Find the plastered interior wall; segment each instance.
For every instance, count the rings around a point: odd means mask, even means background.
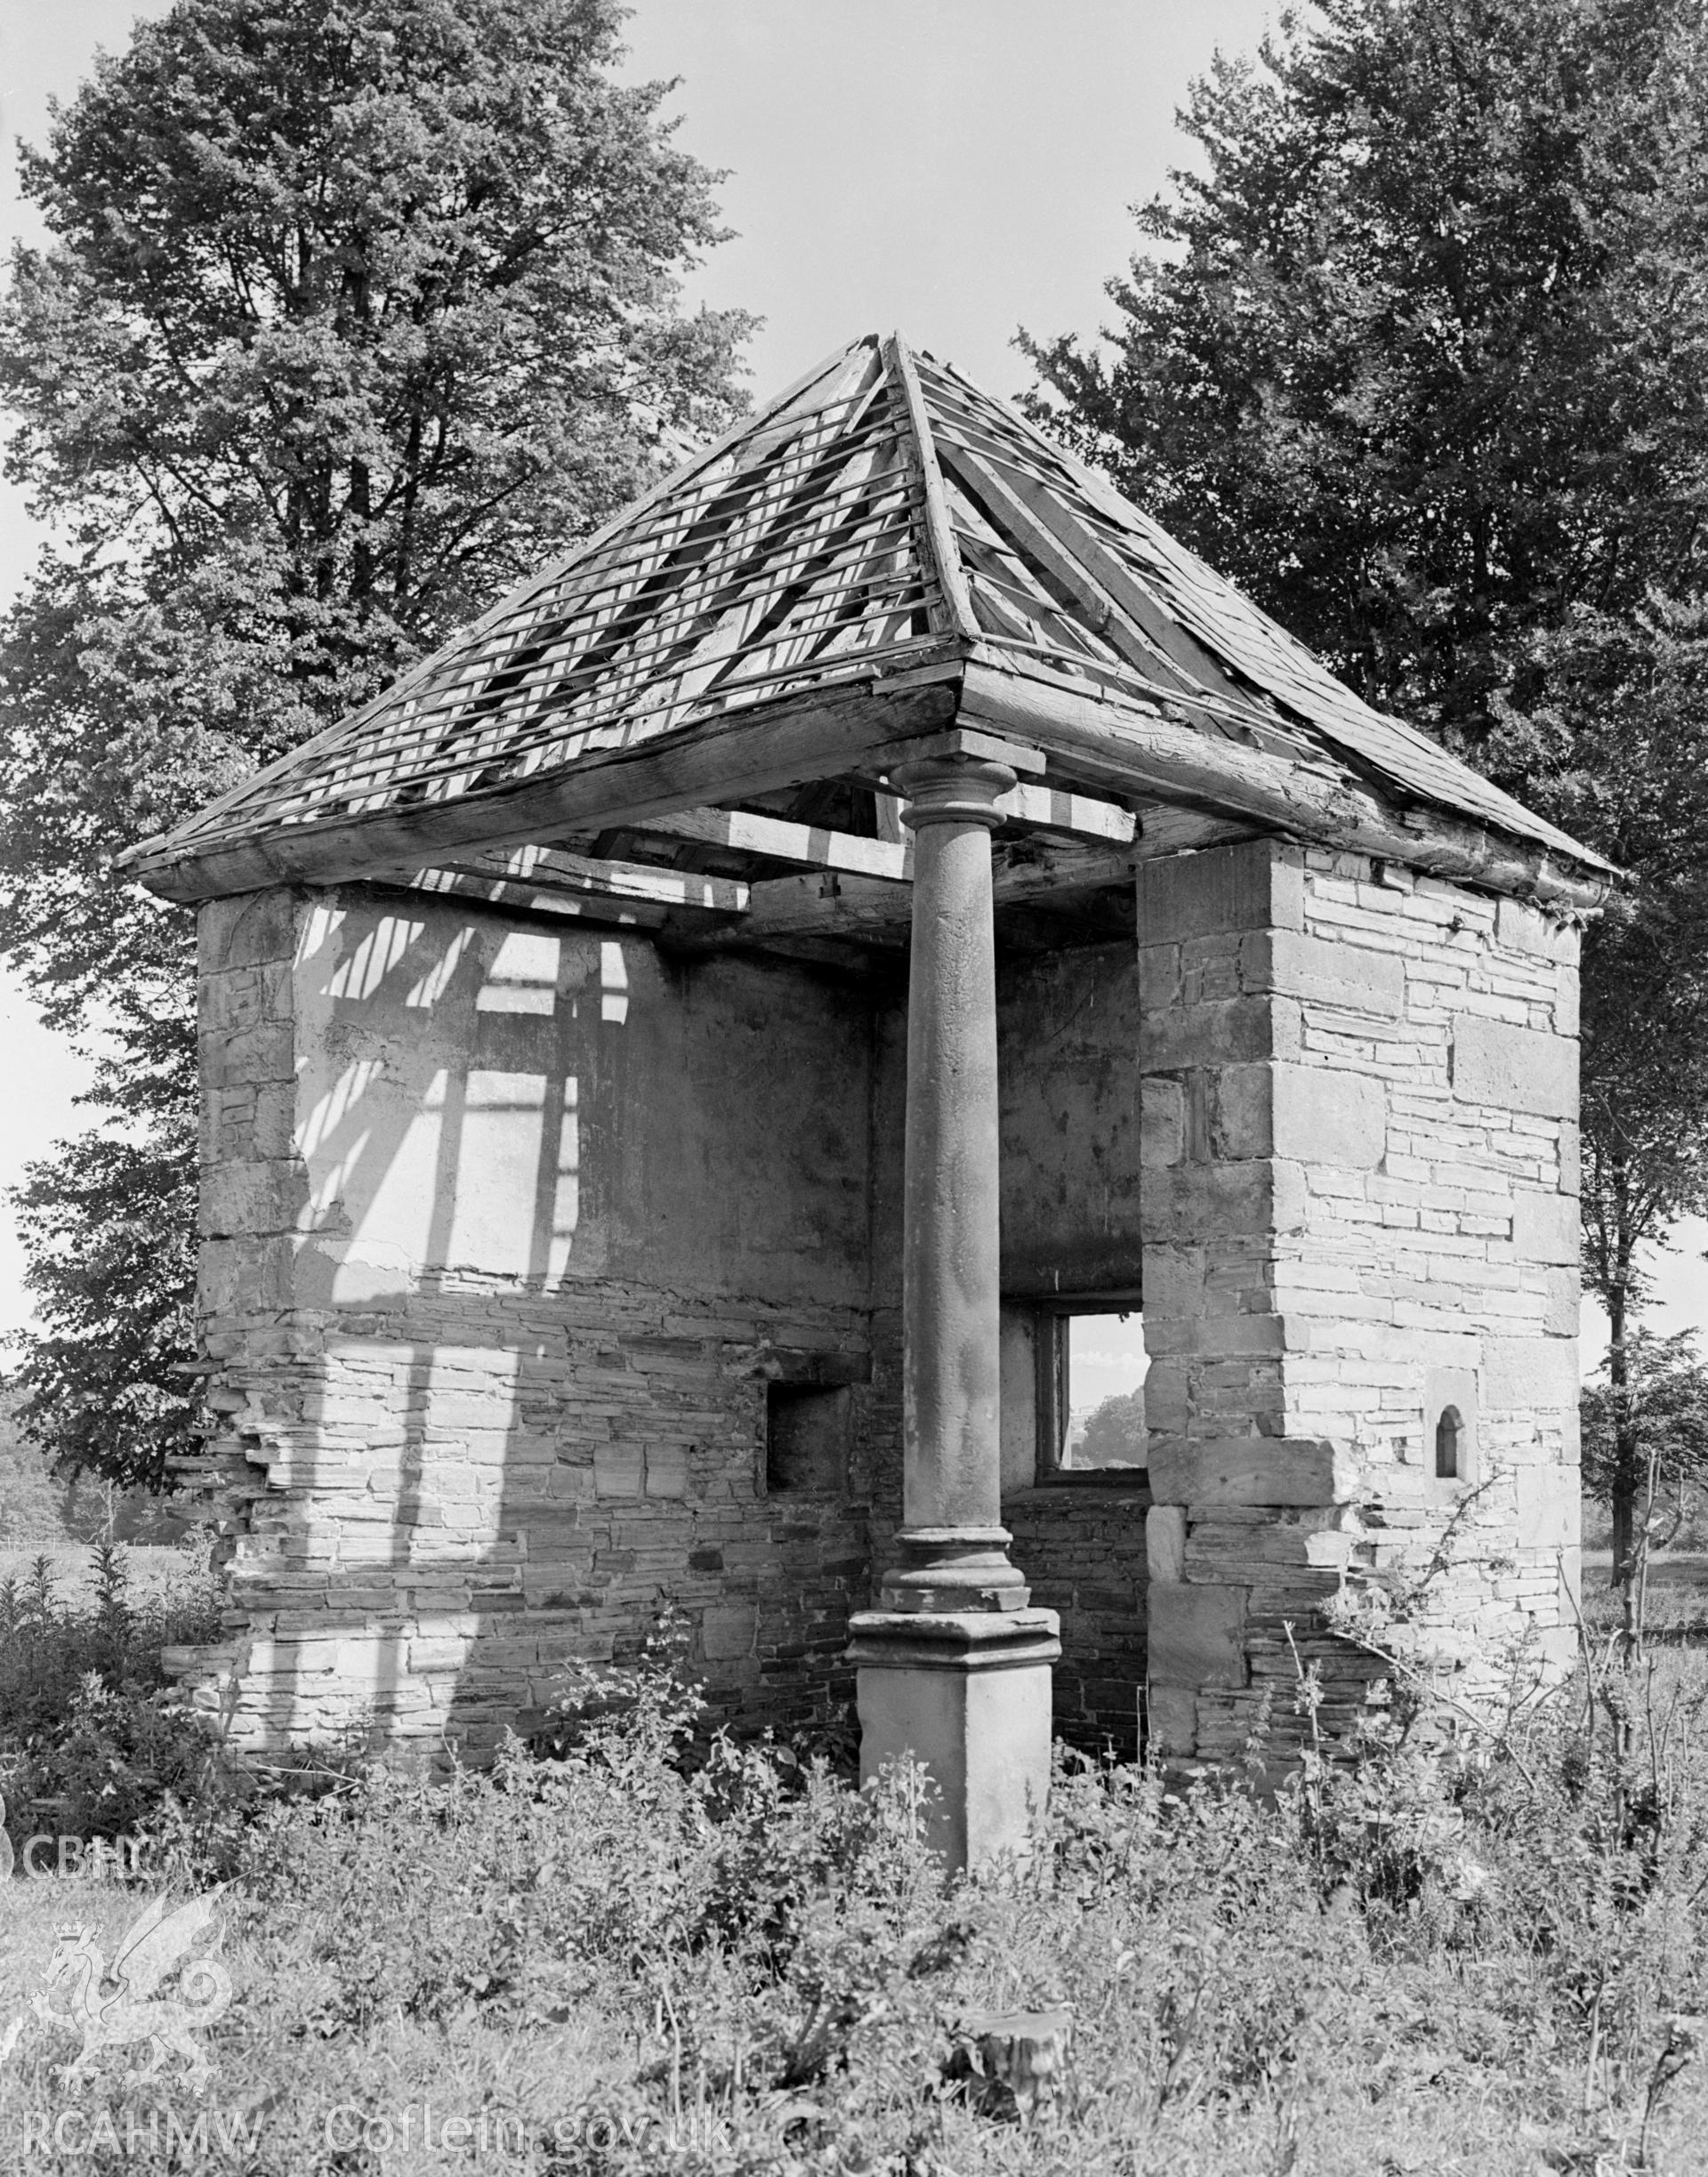
[[[998,1004],[1003,1293],[1022,1322],[1027,1300],[1140,1292],[1143,1278],[1140,1180],[1140,988],[1132,944],[1119,943],[1000,960]],[[1003,1518],[1034,1602],[1059,1613],[1063,1655],[1054,1674],[1056,1733],[1090,1754],[1136,1754],[1146,1638],[1146,1514],[1150,1499],[1142,1480],[1074,1480],[1037,1487],[1035,1358],[1027,1338],[1005,1338],[1003,1386]]]
[[[1006,1297],[1138,1291],[1142,1282],[1140,1178],[1139,982],[1129,941],[1000,959],[997,981],[1003,1286]]]
[[[847,1615],[864,1601],[899,1511],[899,1189],[905,1105],[905,993],[777,961],[673,960],[641,935],[561,929],[455,905],[358,889],[217,902],[203,912],[204,1230],[201,1331],[216,1423],[203,1480],[232,1484],[231,1641],[188,1667],[205,1700],[230,1704],[238,1744],[359,1731],[489,1747],[505,1721],[551,1701],[568,1660],[632,1656],[664,1602],[683,1612],[694,1664],[729,1705],[786,1718],[841,1692]],[[1004,1222],[1030,1277],[1075,1263],[1071,1200],[1083,1187],[1092,1259],[1132,1242],[1136,1098],[1130,947],[1035,965],[1004,985]],[[1104,1577],[1101,1544],[1068,1507],[1032,1512],[1026,1538],[1043,1599],[1083,1587],[1081,1680],[1125,1673],[1128,1715],[1142,1659],[1108,1627],[1138,1596],[1131,1576]],[[767,1488],[765,1407],[768,1382],[824,1389],[847,1433],[838,1476],[802,1490]]]
[[[1441,1560],[1406,1609],[1404,1638],[1430,1665],[1486,1677],[1522,1644],[1543,1668],[1570,1641],[1567,1591],[1577,1576],[1577,933],[1528,906],[1370,860],[1260,841],[1148,867],[1140,891],[1149,1473],[1149,1713],[1156,1742],[1169,1754],[1235,1756],[1266,1705],[1283,1736],[1291,1725],[1297,1662],[1318,1661],[1326,1677],[1325,1722],[1343,1722],[1382,1665],[1309,1633],[1311,1616],[1352,1567],[1407,1589]],[[1466,1421],[1465,1471],[1447,1482],[1434,1475],[1435,1422],[1450,1402]]]

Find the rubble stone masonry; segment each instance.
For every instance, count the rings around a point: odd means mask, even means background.
[[[896,1434],[895,1310],[873,1308],[868,1273],[870,1023],[862,1004],[810,971],[721,961],[677,972],[634,936],[554,931],[359,892],[254,895],[203,911],[202,1046],[205,1090],[201,1333],[215,1428],[197,1480],[222,1496],[230,1534],[231,1638],[221,1652],[180,1658],[206,1705],[225,1706],[240,1747],[339,1737],[415,1738],[480,1754],[518,1713],[551,1702],[568,1661],[632,1657],[665,1601],[684,1614],[697,1665],[728,1708],[797,1716],[838,1686],[848,1613],[866,1593],[872,1436]],[[782,1493],[767,1485],[766,1405],[774,1381],[824,1394],[829,1463]]]
[[[339,1738],[407,1738],[483,1754],[506,1724],[551,1704],[571,1662],[632,1658],[666,1603],[684,1618],[693,1665],[727,1711],[788,1721],[843,1698],[847,1617],[866,1603],[900,1514],[899,1302],[905,989],[893,975],[861,983],[787,961],[672,960],[642,933],[543,924],[476,907],[359,887],[219,901],[202,911],[203,1230],[200,1330],[213,1431],[190,1480],[221,1507],[229,1536],[230,1639],[178,1664],[242,1748]],[[1124,1243],[1137,1282],[1135,995],[1131,947],[1113,945],[1018,969],[1008,980],[1004,1216],[1016,1277],[1037,1291],[1106,1274]],[[1081,1503],[1043,1490],[1020,1525],[1043,1590],[1065,1597],[1070,1633],[1064,1722],[1089,1742],[1131,1739],[1142,1657],[1143,1499]],[[768,1463],[768,1401],[783,1399],[794,1458]]]
[[[847,1617],[867,1601],[899,1514],[899,1235],[906,992],[895,974],[854,979],[789,960],[671,957],[641,931],[545,923],[446,899],[359,888],[247,895],[202,910],[203,1344],[211,1433],[189,1475],[222,1510],[231,1555],[229,1638],[178,1663],[238,1746],[392,1737],[483,1754],[507,1723],[552,1701],[569,1662],[632,1657],[666,1602],[682,1613],[695,1665],[727,1711],[788,1721],[844,1697]],[[1235,1756],[1262,1714],[1291,1731],[1299,1667],[1320,1663],[1329,1728],[1344,1722],[1383,1665],[1323,1633],[1318,1607],[1369,1577],[1422,1592],[1402,1605],[1425,1665],[1487,1676],[1515,1641],[1558,1656],[1576,1560],[1576,932],[1529,907],[1385,865],[1261,839],[1140,865],[1137,976],[1130,944],[1017,956],[1001,970],[1004,1289],[1019,1303],[1143,1286],[1150,1485],[1009,1483],[1003,1511],[1035,1600],[1063,1613],[1058,1726],[1083,1744],[1131,1747],[1148,1641],[1148,1729],[1172,1758]],[[1436,1431],[1454,1418],[1459,1473],[1437,1478]]]

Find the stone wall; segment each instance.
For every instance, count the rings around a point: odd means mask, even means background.
[[[905,1087],[905,992],[790,963],[729,958],[675,964],[642,936],[530,923],[494,912],[354,888],[342,893],[251,895],[203,910],[202,1043],[205,1092],[201,1332],[215,1426],[198,1479],[224,1501],[230,1532],[231,1640],[186,1666],[246,1746],[372,1732],[489,1748],[505,1721],[548,1703],[568,1662],[632,1656],[665,1601],[688,1618],[694,1665],[729,1708],[786,1719],[843,1697],[846,1621],[884,1563],[899,1508],[900,1189]],[[1038,1278],[1072,1260],[1072,1201],[1085,1199],[1092,1250],[1136,1257],[1134,974],[1128,947],[1046,959],[1006,983],[1004,1214],[1018,1257]],[[1102,1574],[1093,1525],[1067,1504],[1034,1512],[1023,1543],[1051,1592],[1068,1591],[1067,1706],[1088,1735],[1134,1707],[1138,1609],[1132,1567]],[[823,1396],[810,1466],[767,1477],[769,1385]]]
[[[872,1309],[868,1274],[872,1025],[869,1002],[810,968],[723,960],[676,970],[643,939],[521,926],[504,918],[359,892],[233,899],[203,912],[203,1037],[206,1093],[201,1333],[219,1425],[202,1478],[234,1479],[231,1644],[198,1665],[205,1698],[229,1702],[239,1744],[395,1731],[483,1749],[517,1711],[547,1702],[566,1660],[632,1655],[666,1600],[689,1617],[695,1661],[729,1706],[795,1713],[838,1690],[847,1615],[866,1596],[874,1439],[897,1431],[893,1317]],[[778,1494],[766,1481],[767,1383],[822,1391],[841,1433],[838,1473]]]
[[[1135,1759],[1139,1746],[1140,1691],[1145,1678],[1146,1607],[1146,1516],[1152,1499],[1143,1482],[1087,1481],[1059,1484],[1004,1496],[1003,1517],[1013,1537],[1011,1554],[1028,1579],[1031,1603],[1059,1612],[1063,1653],[1053,1674],[1056,1736],[1095,1759],[1112,1750],[1120,1759]]]
[[[1557,1660],[1563,1641],[1562,1585],[1576,1576],[1576,933],[1530,907],[1370,860],[1259,841],[1145,867],[1140,893],[1148,1414],[1151,1448],[1149,1713],[1156,1743],[1172,1756],[1236,1754],[1260,1714],[1290,1731],[1297,1657],[1324,1667],[1329,1725],[1344,1722],[1381,1667],[1309,1629],[1349,1572],[1410,1584],[1438,1554],[1447,1568],[1428,1582],[1409,1636],[1436,1665],[1489,1673],[1515,1641]],[[1464,1475],[1444,1482],[1434,1475],[1435,1422],[1450,1405],[1465,1420]]]
[[[631,1655],[666,1600],[687,1616],[696,1663],[730,1709],[789,1716],[841,1697],[845,1622],[886,1561],[899,1506],[899,1286],[905,998],[898,985],[747,957],[673,963],[642,935],[529,923],[498,913],[359,889],[236,899],[204,910],[205,1225],[202,1304],[213,1430],[200,1479],[225,1494],[233,1547],[230,1641],[190,1667],[244,1745],[374,1730],[487,1747],[506,1719],[548,1701],[566,1661]],[[1003,963],[1000,995],[1005,1285],[1021,1298],[1144,1286],[1154,1503],[1106,1482],[1006,1490],[1017,1563],[1064,1625],[1057,1709],[1067,1736],[1128,1746],[1148,1624],[1150,1728],[1171,1755],[1234,1754],[1265,1708],[1290,1729],[1297,1653],[1325,1666],[1331,1723],[1351,1713],[1369,1671],[1314,1622],[1348,1574],[1408,1582],[1446,1544],[1414,1626],[1441,1665],[1482,1670],[1527,1631],[1556,1651],[1575,1550],[1575,935],[1530,908],[1392,867],[1261,841],[1144,866],[1139,955],[1104,946]],[[810,1461],[767,1474],[767,1398],[812,1396]],[[1434,1477],[1434,1422],[1450,1406],[1464,1421],[1463,1477]]]

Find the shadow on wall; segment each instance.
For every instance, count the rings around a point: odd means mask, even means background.
[[[724,961],[674,969],[649,944],[600,932],[551,931],[354,893],[299,909],[290,981],[295,1164],[282,1230],[248,1238],[290,1253],[282,1355],[277,1313],[238,1302],[251,1423],[270,1475],[231,1574],[253,1630],[239,1694],[239,1736],[294,1742],[361,1731],[489,1748],[510,1717],[548,1702],[567,1661],[632,1652],[666,1597],[691,1615],[699,1663],[729,1704],[782,1712],[822,1699],[836,1678],[849,1611],[865,1597],[870,1431],[870,1005],[803,970]],[[851,1384],[846,1455],[815,1495],[767,1498],[763,1428],[768,1378],[818,1374]]]

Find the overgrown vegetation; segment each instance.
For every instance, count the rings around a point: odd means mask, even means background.
[[[134,1831],[173,1795],[202,1804],[219,1793],[214,1733],[175,1708],[161,1659],[165,1648],[214,1638],[219,1608],[209,1584],[188,1576],[177,1586],[140,1600],[133,1595],[124,1545],[105,1543],[95,1545],[93,1592],[87,1604],[63,1600],[50,1559],[39,1556],[28,1578],[0,1581],[0,1786],[14,1849],[35,1831],[105,1840]]]
[[[29,2012],[69,1897],[111,1955],[147,1895],[53,1880],[13,1883],[0,2015],[0,2168],[409,2173],[481,2167],[583,2177],[639,2172],[1021,2172],[1317,2173],[1694,2170],[1708,2114],[1695,2023],[1708,2008],[1708,1674],[1695,1654],[1667,1654],[1631,1674],[1590,1654],[1574,1682],[1485,1738],[1468,1738],[1426,1700],[1392,1697],[1354,1762],[1307,1763],[1272,1801],[1242,1785],[1065,1760],[1034,1862],[950,1884],[923,1845],[922,1780],[902,1771],[863,1793],[810,1751],[714,1734],[665,1647],[641,1672],[569,1686],[552,1756],[511,1746],[492,1772],[428,1778],[335,1761],[244,1801],[212,1783],[200,1733],[153,1707],[181,1747],[157,1761],[152,1809],[129,1804],[174,1893],[219,1882],[234,2004],[205,2034],[217,2072],[205,2106],[162,2081],[126,2083],[117,2052],[80,2088],[56,2076],[76,2044]],[[123,1580],[113,1579],[75,1625],[49,1596],[12,1595],[1,1690],[8,1770],[17,1776],[20,1720],[38,1735],[52,1704],[26,1696],[50,1617],[67,1643],[62,1686],[83,1666],[149,1702],[147,1652],[163,1627],[125,1624]],[[1065,2004],[1074,2016],[1067,2063],[1039,2098],[989,2072],[971,2019]]]

